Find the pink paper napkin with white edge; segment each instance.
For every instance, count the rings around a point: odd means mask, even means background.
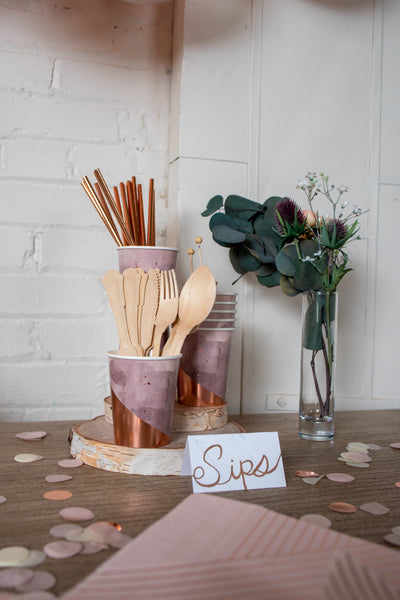
[[[61,600],[189,600],[315,600],[400,600],[400,555],[397,551],[286,516],[259,506],[206,494],[193,494],[104,563],[83,581],[63,596]]]

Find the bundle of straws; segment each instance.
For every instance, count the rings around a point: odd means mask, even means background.
[[[95,169],[94,174],[97,181],[93,186],[86,175],[82,180],[81,184],[114,240],[118,246],[129,246],[133,245],[144,246],[155,246],[155,201],[154,180],[150,178],[147,218],[147,231],[146,233],[142,184],[136,184],[136,178],[134,177],[124,183],[120,181],[119,188],[114,185],[112,195],[99,169]]]

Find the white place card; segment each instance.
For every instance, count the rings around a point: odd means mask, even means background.
[[[187,438],[181,471],[181,475],[188,475],[192,476],[193,492],[214,492],[282,487],[286,487],[286,483],[278,432],[257,432],[255,433],[243,433],[214,435],[189,435]]]

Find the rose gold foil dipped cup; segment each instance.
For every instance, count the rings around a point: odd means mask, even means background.
[[[188,335],[182,348],[182,356],[178,379],[178,402],[187,406],[200,406],[207,407],[225,405],[225,398],[231,350],[234,328],[207,328],[202,325],[193,333]]]
[[[116,444],[127,447],[140,448],[154,448],[168,444],[171,430],[179,364],[181,355],[168,357],[140,357],[119,355],[116,350],[108,353],[114,436]]]
[[[167,271],[176,268],[177,256],[179,249],[175,248],[152,246],[124,246],[117,248],[120,274],[127,268],[140,268],[147,272],[150,268],[163,270]]]

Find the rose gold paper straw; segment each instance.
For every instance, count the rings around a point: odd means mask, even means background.
[[[113,229],[116,229],[114,221],[110,212],[106,201],[103,195],[100,187],[98,183],[94,183],[94,187],[99,201],[101,206],[103,209],[109,221],[113,223],[114,225]]]
[[[95,192],[95,191],[87,177],[85,176],[82,181],[81,184],[83,188],[88,196],[94,207],[103,221],[109,232],[118,246],[123,246],[122,242],[117,231],[113,229],[113,227],[108,220],[106,215]]]
[[[135,243],[135,239],[130,215],[129,205],[126,193],[124,184],[120,182],[120,187],[122,203],[124,217],[127,228],[131,236],[133,243]]]
[[[118,211],[117,207],[112,196],[108,187],[99,169],[95,169],[94,173],[99,184],[121,228],[123,232],[129,243],[133,245],[133,241],[131,236],[126,226],[122,217]]]
[[[115,185],[113,188],[114,197],[116,205],[121,215],[123,214],[123,210],[121,205],[121,201],[119,196],[118,189]],[[128,241],[126,237],[122,231],[122,237],[124,244],[124,245],[128,245]]]
[[[137,212],[137,205],[136,200],[134,194],[134,189],[131,181],[126,181],[126,187],[128,198],[128,202],[131,213],[131,217],[133,226],[134,238],[136,245],[141,245],[140,235],[140,231]]]
[[[145,228],[144,213],[143,203],[142,188],[141,184],[138,184],[138,213],[139,221],[141,236],[142,243],[143,245],[147,245],[146,240]]]
[[[149,191],[148,214],[147,238],[148,245],[154,246],[154,188],[154,180],[155,179],[151,178],[149,184]]]

